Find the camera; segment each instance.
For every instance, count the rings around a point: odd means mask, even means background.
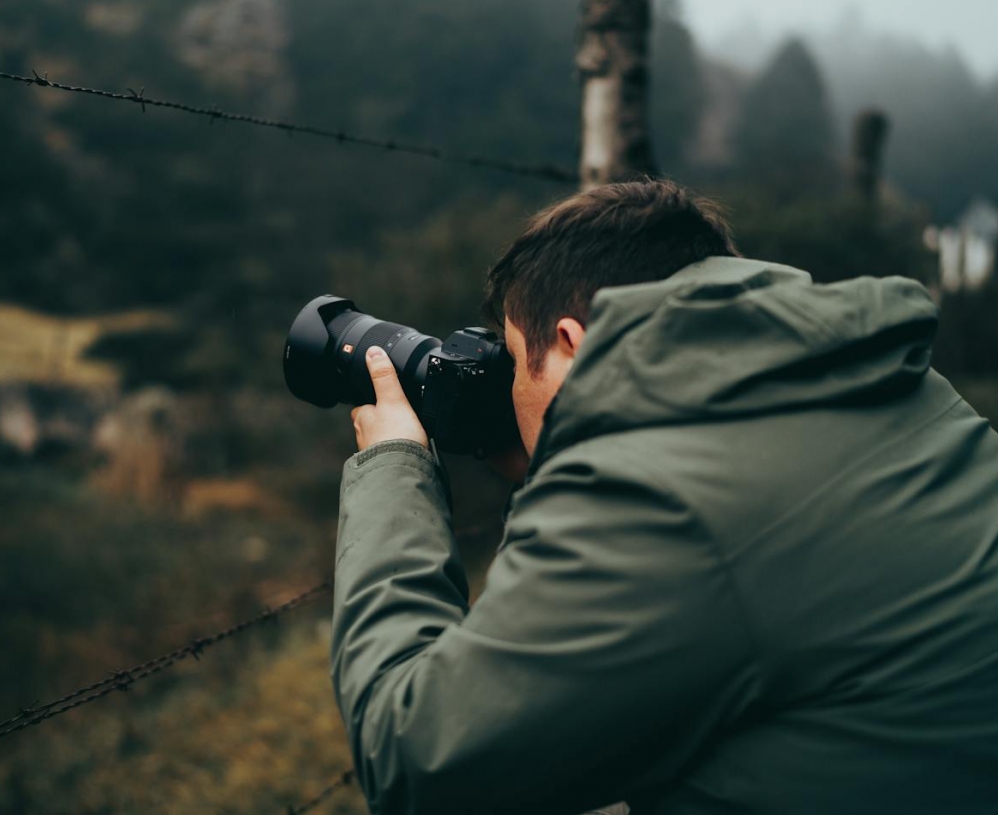
[[[357,406],[376,402],[366,363],[367,349],[377,345],[384,349],[397,370],[402,388],[429,436],[441,452],[483,457],[509,449],[520,441],[512,403],[513,361],[502,341],[493,332],[477,327],[459,329],[444,341],[399,324],[382,321],[357,309],[352,301],[330,295],[315,298],[299,313],[289,332],[284,351],[283,367],[286,384],[297,398],[326,409],[343,403]]]

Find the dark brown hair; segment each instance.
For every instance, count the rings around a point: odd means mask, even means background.
[[[679,270],[711,256],[738,256],[729,228],[719,206],[669,181],[647,181],[602,186],[570,197],[539,213],[488,274],[483,310],[488,321],[501,333],[506,316],[524,334],[530,371],[538,374],[545,354],[554,342],[557,320],[570,316],[586,326],[592,298],[600,288],[664,280]]]

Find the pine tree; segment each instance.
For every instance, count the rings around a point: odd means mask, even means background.
[[[736,151],[743,170],[753,177],[766,179],[774,183],[812,184],[830,178],[835,144],[834,124],[824,80],[814,59],[803,43],[792,39],[782,48],[773,61],[751,87],[745,99],[741,122],[736,138]]]
[[[699,60],[692,36],[680,19],[680,4],[675,0],[659,0],[655,7],[655,17],[652,34],[651,120],[655,154],[664,173],[671,175],[682,169],[686,159],[687,148],[697,132],[703,110],[704,86]]]

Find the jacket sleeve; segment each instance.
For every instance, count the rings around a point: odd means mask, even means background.
[[[431,457],[418,449],[395,446],[348,462],[342,492],[333,632],[333,678],[363,788],[375,815],[470,813],[576,813],[624,799],[646,783],[659,788],[701,755],[720,730],[752,703],[758,679],[747,632],[724,567],[699,520],[676,499],[636,477],[625,456],[616,472],[590,466],[583,451],[576,447],[548,462],[515,500],[502,547],[479,600],[469,613],[466,586]]]

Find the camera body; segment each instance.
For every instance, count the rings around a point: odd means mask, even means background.
[[[494,333],[479,327],[460,329],[443,342],[407,326],[381,321],[358,310],[352,301],[327,294],[310,302],[299,314],[289,332],[284,351],[284,381],[296,397],[326,409],[341,403],[354,405],[371,404],[376,400],[366,365],[366,350],[376,345],[384,349],[395,366],[404,391],[426,431],[441,452],[484,457],[513,447],[519,439],[512,402],[513,361],[503,343]]]

